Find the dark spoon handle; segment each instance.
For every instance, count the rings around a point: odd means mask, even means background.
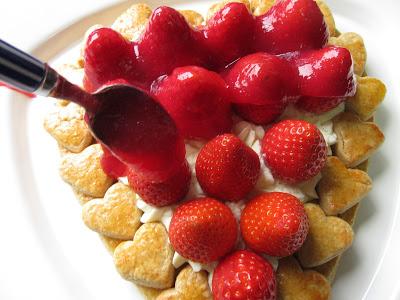
[[[46,64],[26,53],[0,39],[0,80],[11,86],[23,91],[47,96],[57,83],[58,76],[56,72],[50,68]]]

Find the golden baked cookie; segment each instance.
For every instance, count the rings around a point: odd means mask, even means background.
[[[103,197],[106,191],[114,181],[105,174],[100,164],[100,159],[103,153],[100,144],[93,144],[81,152],[76,154],[74,153],[66,154],[61,158],[60,171],[61,178],[66,182],[71,185],[73,189],[88,196],[97,197]]]
[[[317,189],[320,201],[319,203],[321,207],[327,215],[335,215],[343,213],[356,204],[372,189],[372,181],[366,172],[354,169],[347,169],[345,165],[336,157],[329,157],[322,171],[322,178],[318,184]]]
[[[117,246],[114,252],[114,262],[117,269],[121,276],[125,279],[144,286],[153,288],[162,289],[168,288],[173,285],[174,273],[174,268],[172,264],[173,252],[172,248],[168,240],[168,235],[164,227],[161,223],[148,223],[142,225],[136,232],[133,241],[129,241],[123,242]]]
[[[136,195],[131,188],[121,183],[116,183],[108,189],[104,196],[104,199],[95,199],[85,204],[82,209],[82,217],[84,222],[90,229],[110,238],[125,240],[133,239],[134,235],[140,224],[140,218],[143,212],[136,207]]]
[[[349,112],[345,112],[334,118],[333,129],[337,136],[337,142],[334,147],[334,154],[348,167],[354,167],[366,160],[377,150],[384,141],[384,135],[376,124],[372,122],[362,122],[357,115]]]
[[[301,264],[304,268],[309,268],[324,264],[333,258],[339,255],[349,248],[353,241],[354,234],[350,225],[345,221],[337,217],[330,216],[326,216],[323,211],[318,205],[311,203],[307,203],[304,205],[309,221],[309,232],[303,245],[298,252],[298,257]]]
[[[278,295],[278,299],[283,300],[326,300],[330,299],[331,291],[330,285],[326,278],[318,272],[310,270],[303,271],[297,261],[294,257],[288,257],[280,260],[277,271]]]

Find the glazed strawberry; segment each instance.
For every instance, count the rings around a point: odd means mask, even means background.
[[[209,195],[223,200],[234,201],[238,201],[247,195],[255,185],[260,173],[260,163],[257,153],[245,144],[238,138],[231,134],[224,134],[217,137],[207,143],[200,151],[196,161],[196,175],[200,185],[205,192]]]
[[[298,69],[299,79],[299,86],[300,94],[304,96],[321,97],[346,97],[353,96],[356,91],[356,84],[354,75],[352,58],[350,52],[344,48],[332,46],[329,46],[320,50],[306,51],[298,54],[298,56],[294,59]]]
[[[256,124],[262,125],[269,124],[280,116],[283,112],[285,107],[280,105],[275,106],[271,105],[264,105],[242,104],[233,104],[234,111],[241,117],[246,120],[252,122]]]
[[[234,216],[229,208],[221,202],[211,198],[198,198],[185,203],[181,205],[174,211],[169,229],[169,238],[174,250],[184,257],[193,261],[203,263],[209,263],[219,259],[231,250],[236,241],[238,232],[238,227]]]
[[[248,246],[256,251],[262,252],[275,257],[283,257],[291,255],[297,251],[302,245],[307,237],[309,226],[308,219],[301,201],[288,193],[274,192],[262,194],[249,201],[246,205],[242,213],[240,221],[240,227],[243,238]]]
[[[101,165],[102,168],[105,173],[112,178],[117,179],[120,177],[125,177],[127,174],[127,165],[122,162],[110,152],[107,148],[102,145],[103,153],[103,154],[100,161]]]
[[[210,54],[213,66],[218,69],[249,53],[251,44],[253,40],[252,34],[254,23],[254,18],[245,5],[241,3],[229,3],[215,14],[207,23],[207,25],[202,32],[204,47]]]
[[[150,180],[138,172],[131,170],[128,173],[128,178],[129,184],[142,199],[147,203],[156,207],[160,207],[173,204],[183,199],[187,193],[190,185],[191,174],[187,162],[185,161],[181,168],[167,179],[159,182]]]
[[[122,79],[129,83],[136,84],[138,81],[139,76],[137,63],[133,55],[133,47],[131,43],[123,38],[119,33],[109,28],[101,28],[92,32],[88,38],[85,46],[84,59],[85,63],[84,70],[85,74],[84,79],[84,85],[85,89],[91,92],[95,91],[105,84],[109,84],[117,79]]]
[[[286,60],[270,54],[261,52],[246,56],[240,59],[230,68],[224,74],[224,78],[228,86],[231,97],[231,102],[245,104],[270,105],[274,107],[285,106],[287,97],[297,93],[295,87],[297,84],[297,74],[290,64]]]
[[[255,32],[254,51],[261,51],[273,54],[280,54],[300,50],[319,49],[326,44],[329,36],[328,30],[322,14],[318,6],[314,0],[283,0],[278,2],[273,6],[263,15],[256,17]]]
[[[173,74],[161,78],[152,85],[152,92],[174,120],[183,137],[188,138],[197,138],[210,139],[221,133],[230,132],[232,125],[230,104],[228,98],[225,82],[218,74],[199,67],[191,66],[174,69]]]
[[[304,96],[299,99],[296,103],[296,107],[303,110],[317,114],[321,114],[333,109],[346,100],[346,98],[340,97],[324,98],[320,97],[316,97]]]
[[[275,275],[272,267],[270,263],[258,255],[248,250],[241,250],[231,254],[222,260],[217,266],[213,274],[212,287],[212,292],[214,300],[248,300],[252,299],[269,300],[275,300],[277,297],[277,285]]]
[[[309,179],[318,174],[325,164],[327,155],[327,147],[324,138],[318,128],[314,125],[305,121],[299,120],[284,120],[274,125],[266,132],[262,142],[262,152],[265,163],[270,169],[274,177],[291,184],[298,183]]]
[[[140,63],[140,67],[145,77],[143,81],[151,82],[161,75],[169,74],[175,67],[190,65],[204,65],[198,45],[195,42],[194,33],[182,15],[172,8],[163,6],[154,10],[150,18],[149,23],[145,31],[142,35],[136,46],[137,58]]]

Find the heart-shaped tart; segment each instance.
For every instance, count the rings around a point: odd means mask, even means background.
[[[309,223],[309,232],[305,242],[298,252],[298,257],[300,262],[303,267],[308,268],[314,267],[322,264],[341,254],[350,247],[353,241],[354,234],[350,225],[345,221],[337,217],[330,216],[326,216],[323,211],[317,204],[307,203],[304,207],[308,217]]]
[[[168,241],[168,235],[164,227],[161,223],[148,223],[141,226],[136,233],[133,241],[129,241],[123,242],[117,246],[114,252],[114,262],[119,273],[125,279],[144,286],[161,289],[172,287],[174,276],[174,268],[172,264],[173,251],[171,246]]]
[[[352,228],[361,199],[371,190],[372,181],[366,172],[367,160],[379,147],[385,137],[375,123],[368,122],[383,99],[386,89],[379,79],[365,76],[366,50],[362,38],[354,33],[339,34],[331,11],[323,0],[224,0],[211,6],[205,18],[197,12],[161,6],[152,11],[148,5],[139,3],[133,5],[110,26],[95,25],[87,31],[77,59],[65,76],[80,75],[78,84],[91,92],[109,83],[123,81],[141,90],[159,104],[158,110],[148,109],[143,99],[127,109],[142,111],[137,131],[126,134],[117,148],[94,143],[85,124],[84,111],[65,101],[59,101],[56,112],[46,118],[45,127],[60,145],[62,178],[71,185],[82,205],[82,217],[88,227],[99,234],[106,247],[113,255],[116,268],[123,278],[137,284],[147,300],[311,299],[329,299],[333,280],[342,254],[351,246],[354,234]],[[124,118],[119,118],[111,125],[124,125]],[[124,146],[133,145],[122,152],[117,149]]]

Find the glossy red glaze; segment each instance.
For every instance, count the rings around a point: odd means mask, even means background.
[[[314,0],[284,0],[279,2],[264,15],[254,18],[243,3],[229,3],[211,18],[206,26],[197,28],[190,27],[181,14],[169,7],[159,7],[154,11],[144,32],[137,42],[125,41],[122,36],[110,29],[104,28],[96,30],[89,36],[85,51],[85,89],[95,91],[105,84],[116,83],[127,83],[141,89],[133,95],[116,95],[113,101],[104,101],[107,110],[115,110],[113,115],[100,115],[88,120],[101,134],[101,140],[112,146],[107,149],[136,172],[145,174],[158,182],[169,180],[185,160],[184,144],[171,117],[143,91],[151,91],[173,118],[184,137],[209,139],[220,133],[229,131],[231,124],[226,98],[233,102],[237,113],[246,119],[259,124],[268,124],[280,115],[288,102],[303,97],[346,97],[354,94],[355,88],[350,54],[346,49],[335,47],[320,48],[327,43],[328,31],[321,12]],[[220,75],[201,68],[223,72]],[[228,85],[223,87],[222,75]],[[114,163],[104,163],[106,169]],[[256,51],[269,52],[251,54]],[[271,54],[284,54],[279,57]],[[120,172],[116,166],[116,174]]]
[[[273,54],[279,54],[301,50],[318,49],[324,46],[327,42],[329,37],[329,33],[321,11],[315,1],[311,0],[285,0],[277,2],[266,14],[256,17],[254,32],[254,46],[253,50],[257,52],[261,51]]]
[[[118,179],[119,177],[123,177],[127,176],[128,170],[128,169],[127,165],[122,162],[111,153],[107,148],[102,145],[103,153],[103,154],[100,161],[102,169],[103,169],[106,174],[114,179]]]
[[[344,48],[333,46],[328,47],[318,50],[300,52],[294,55],[290,58],[296,65],[298,69],[298,81],[300,94],[304,96],[321,97],[344,97],[353,96],[356,91],[356,83],[353,71],[353,64],[350,52]]]
[[[250,53],[253,37],[254,18],[245,5],[238,3],[230,3],[220,10],[207,22],[207,26],[201,31],[202,35],[202,41],[204,48],[210,59],[213,69],[220,69],[238,58]]]
[[[302,110],[310,112],[317,114],[321,114],[326,112],[336,107],[340,104],[346,100],[346,98],[344,97],[333,97],[329,98],[304,96],[299,99],[296,103],[296,107]]]
[[[174,70],[171,75],[163,77],[153,83],[151,90],[153,94],[174,120],[177,126],[184,138],[197,138],[210,139],[221,133],[230,132],[232,127],[231,110],[225,83],[218,74],[199,67],[191,66],[187,67],[181,67]]]
[[[167,178],[172,174],[181,166],[185,159],[185,150],[183,140],[178,131],[174,122],[162,106],[145,93],[139,90],[130,88],[119,88],[111,94],[107,92],[107,97],[102,102],[100,96],[100,106],[95,114],[88,112],[88,122],[96,136],[107,148],[114,155],[132,169],[143,174],[154,180],[158,181]]]
[[[196,31],[192,30],[182,15],[172,8],[163,6],[154,10],[151,16],[147,27],[145,31],[138,42],[134,44],[134,55],[139,63],[139,67],[144,81],[150,83],[155,79],[161,75],[169,74],[175,68],[180,66],[193,65],[203,66],[206,65],[206,55],[198,45]]]
[[[231,98],[231,102],[236,103],[246,104],[282,106],[286,105],[286,98],[298,93],[295,89],[297,80],[295,68],[287,60],[267,53],[256,53],[244,57],[240,59],[225,72],[224,78],[228,86]]]

